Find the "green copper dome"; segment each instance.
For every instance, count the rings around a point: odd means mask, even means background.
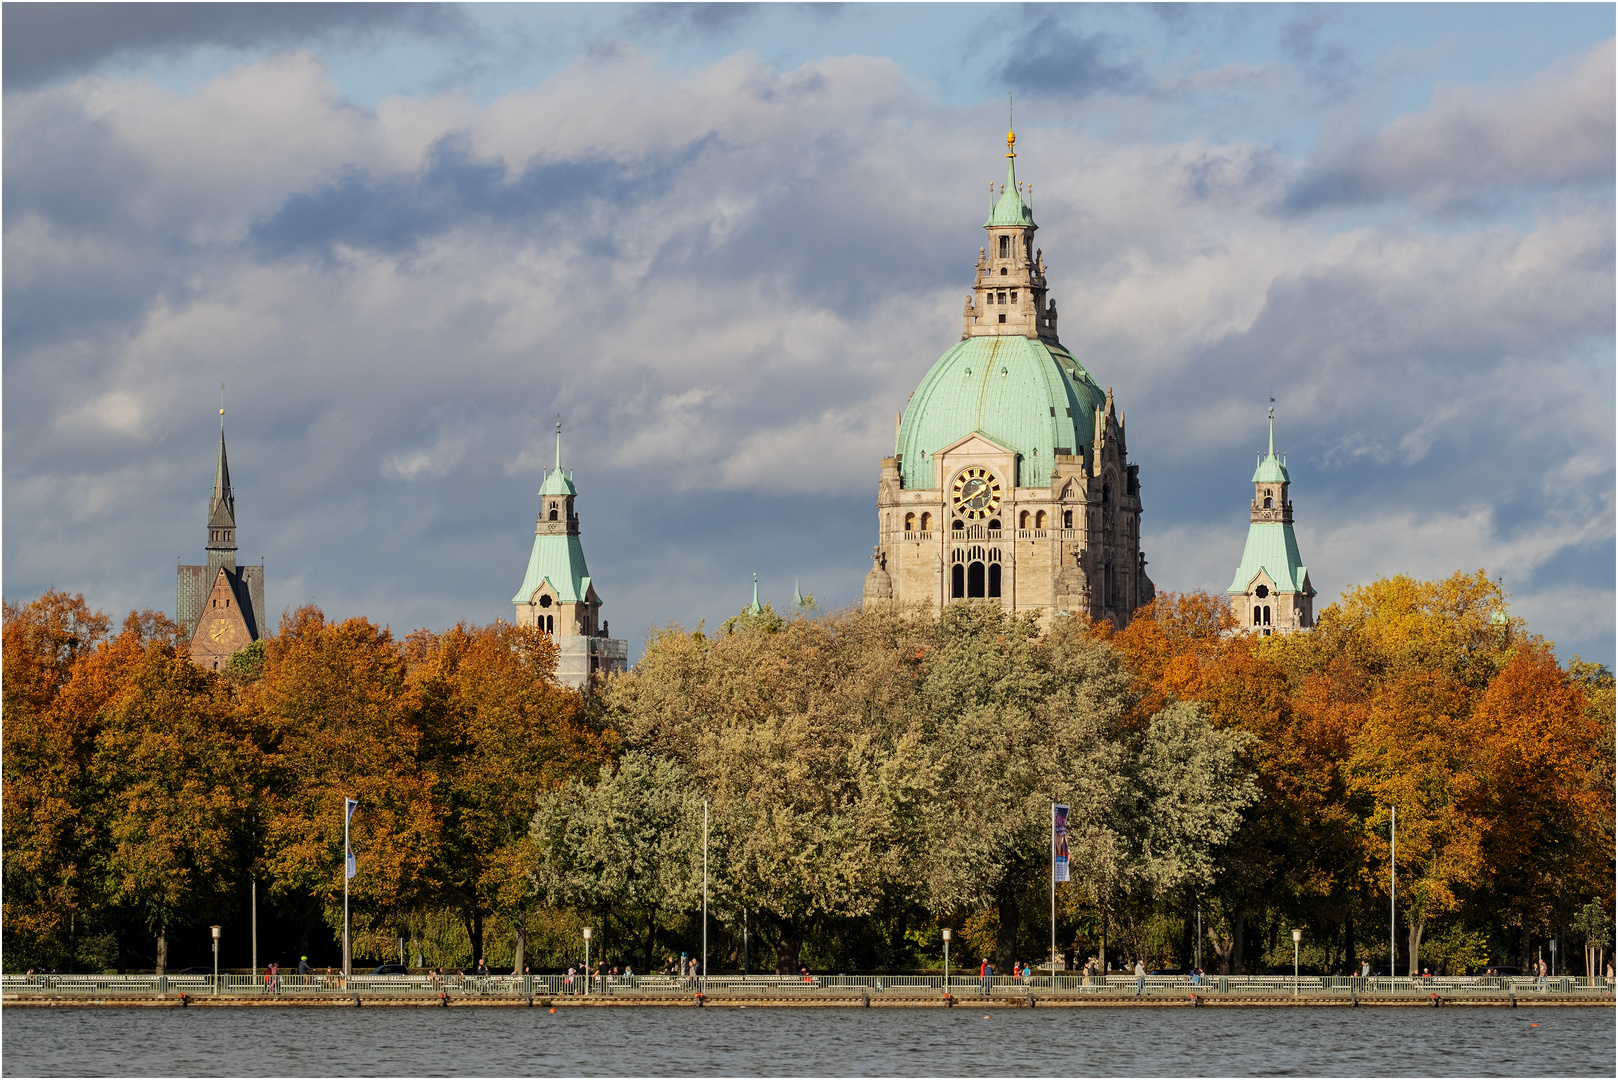
[[[1062,346],[1020,336],[969,337],[948,350],[925,376],[903,412],[896,445],[903,487],[911,489],[933,488],[935,481],[932,454],[975,432],[1020,453],[1017,486],[1048,486],[1055,453],[1078,453],[1093,440],[1095,411],[1105,407],[1105,396],[1088,373]]]

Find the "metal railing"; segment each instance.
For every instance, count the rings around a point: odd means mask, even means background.
[[[1185,976],[1111,974],[1099,977],[1073,973],[982,978],[969,973],[951,974],[947,987],[942,975],[715,975],[704,978],[680,976],[488,975],[278,975],[220,974],[216,989],[213,975],[0,975],[0,993],[15,997],[137,996],[306,997],[568,997],[592,995],[642,998],[694,996],[699,991],[706,997],[865,996],[869,995],[981,997],[1059,996],[1064,997],[1184,997],[1193,993],[1210,998],[1294,996],[1316,998],[1497,997],[1539,995],[1586,998],[1612,995],[1614,983],[1604,978],[1509,976],[1359,977],[1333,976],[1207,976],[1200,980]]]

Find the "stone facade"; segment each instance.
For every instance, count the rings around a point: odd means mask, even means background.
[[[1138,468],[1128,458],[1125,424],[1109,388],[1103,393],[1091,375],[1058,340],[1055,302],[1048,298],[1044,255],[1032,245],[1036,224],[1014,174],[1014,135],[1008,135],[1008,177],[985,225],[988,241],[977,260],[973,290],[965,308],[961,341],[936,362],[900,416],[896,452],[881,463],[877,505],[879,541],[863,592],[866,603],[923,603],[936,610],[956,599],[996,601],[1012,612],[1035,612],[1046,626],[1056,613],[1080,613],[1121,626],[1155,594],[1140,547],[1141,489]]]
[[[1261,455],[1253,477],[1254,497],[1250,507],[1250,528],[1241,563],[1227,592],[1234,620],[1243,632],[1266,635],[1312,629],[1312,603],[1315,592],[1310,581],[1307,567],[1302,564],[1293,526],[1293,507],[1290,497],[1290,476],[1283,457],[1274,452],[1272,407],[1268,455]]]
[[[237,567],[233,492],[230,481],[222,420],[215,483],[210,499],[205,566],[178,566],[177,579],[177,619],[183,636],[189,639],[189,652],[194,663],[216,671],[233,653],[261,637],[264,608],[264,579],[262,566]]]
[[[627,640],[611,639],[607,622],[600,620],[601,602],[585,564],[575,503],[577,493],[572,480],[560,466],[561,423],[557,423],[557,466],[548,473],[540,490],[541,505],[535,529],[535,540],[523,582],[513,599],[515,625],[534,626],[556,638],[559,649],[558,681],[576,689],[586,688],[593,677],[627,670]]]

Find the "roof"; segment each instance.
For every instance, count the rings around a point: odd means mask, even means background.
[[[966,338],[951,348],[933,365],[912,396],[901,419],[896,445],[903,486],[912,489],[934,487],[933,454],[975,431],[1021,454],[1017,486],[1048,486],[1055,450],[1076,453],[1093,439],[1095,410],[1105,408],[1105,395],[1087,371],[1059,344],[1010,335]]]
[[[536,590],[548,581],[561,603],[585,602],[592,588],[579,536],[558,533],[536,535],[523,583],[512,599],[512,603],[529,603]]]
[[[576,496],[577,492],[572,480],[561,468],[556,468],[548,471],[544,481],[538,493],[541,496]]]
[[[1290,483],[1290,477],[1283,460],[1272,452],[1260,459],[1252,479],[1252,483]]]
[[[1031,206],[1025,203],[1018,189],[1014,169],[1014,155],[1008,155],[1007,180],[999,199],[992,208],[990,215],[984,224],[984,228],[1003,226],[1034,226]]]
[[[1272,522],[1258,523],[1251,523],[1243,557],[1227,594],[1243,594],[1260,571],[1268,575],[1277,593],[1304,592],[1313,595],[1315,590],[1307,584],[1307,568],[1302,563],[1292,525]]]

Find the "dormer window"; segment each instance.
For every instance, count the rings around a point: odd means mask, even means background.
[[[999,239],[999,258],[1010,258],[1010,237],[1007,235],[1002,235]],[[1005,273],[1004,268],[1001,273]]]

